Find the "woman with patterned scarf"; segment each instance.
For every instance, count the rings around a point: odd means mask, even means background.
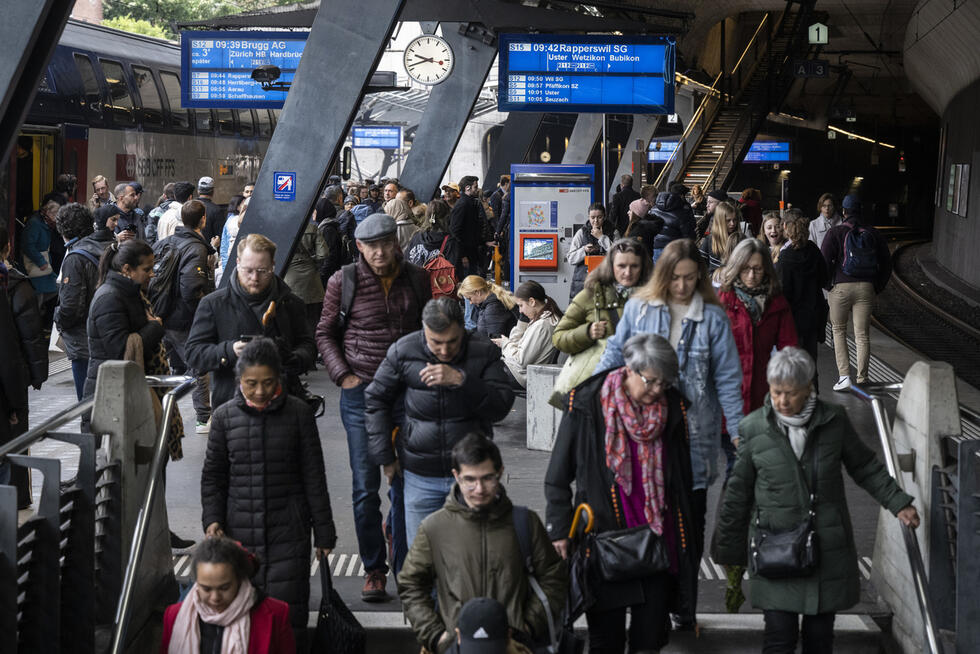
[[[692,510],[693,486],[686,414],[688,404],[676,388],[679,373],[677,356],[667,340],[656,334],[639,334],[628,339],[623,350],[625,366],[600,373],[580,384],[569,396],[569,410],[563,417],[545,480],[547,529],[557,551],[564,557],[569,557],[569,531],[576,505],[587,502],[594,512],[594,531],[598,533],[647,525],[663,539],[670,565],[667,571],[623,582],[599,582],[593,605],[586,612],[591,653],[622,653],[627,642],[626,609],[630,609],[629,653],[656,652],[667,644],[670,628],[669,611],[679,612],[681,599],[696,591],[702,525],[700,513]],[[573,502],[572,482],[576,488]]]

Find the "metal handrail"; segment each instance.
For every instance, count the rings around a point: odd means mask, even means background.
[[[132,596],[138,564],[143,552],[149,519],[150,510],[160,486],[167,441],[174,409],[178,400],[189,392],[196,385],[196,378],[192,377],[153,378],[160,385],[168,385],[180,379],[180,383],[166,394],[162,401],[162,418],[155,445],[148,483],[138,513],[122,588],[115,619],[111,654],[122,654],[132,609]]]
[[[943,654],[943,646],[939,637],[935,619],[927,591],[928,581],[919,544],[912,527],[900,523],[908,557],[917,598],[923,619],[926,645],[930,654]],[[905,490],[898,458],[892,443],[892,434],[886,411],[879,393],[902,390],[903,383],[887,383],[879,384],[851,385],[850,392],[871,405],[888,472],[903,491]]]

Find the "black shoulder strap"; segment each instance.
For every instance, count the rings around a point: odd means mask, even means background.
[[[351,263],[346,265],[341,268],[342,274],[342,283],[340,309],[338,321],[341,331],[347,328],[356,290],[356,263]]]
[[[815,510],[817,498],[817,489],[818,477],[817,472],[819,460],[819,440],[815,430],[811,437],[814,438],[814,446],[812,452],[812,462],[809,488],[810,492],[810,519],[812,520],[815,516]]]
[[[66,255],[66,257],[73,254],[77,254],[83,256],[87,260],[97,267],[98,267],[100,262],[98,258],[93,254],[81,248],[76,248],[69,251]]]
[[[534,576],[534,571],[530,531],[530,518],[527,506],[514,505],[512,509],[513,522],[521,556],[528,574]]]

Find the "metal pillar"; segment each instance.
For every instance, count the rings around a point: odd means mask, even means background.
[[[491,157],[486,174],[486,179],[482,180],[484,189],[491,191],[495,188],[501,175],[509,174],[511,163],[525,163],[528,152],[540,126],[544,114],[531,112],[510,112],[506,118]]]
[[[259,173],[249,208],[238,235],[239,240],[252,233],[261,233],[277,243],[276,272],[282,274],[304,229],[332,163],[337,157],[363,98],[366,87],[390,37],[405,0],[359,0],[356,11],[333,11],[330,3],[323,3],[317,13],[291,88]],[[276,172],[294,173],[294,199],[289,202],[273,198]],[[466,67],[467,53],[457,49],[458,65],[454,77]],[[237,256],[233,246],[229,259],[229,268],[234,267]],[[224,274],[221,283],[226,285],[231,276]]]
[[[588,162],[603,129],[604,114],[589,114],[583,113],[578,115],[561,163],[566,164],[584,164]]]
[[[630,134],[626,142],[628,147],[632,147],[640,139],[646,149],[662,117],[661,115],[637,114],[633,116],[633,122]],[[634,175],[634,188],[638,185],[641,179],[641,171],[632,171],[632,156],[621,156],[616,172],[609,182],[608,194],[610,198],[616,191],[615,187],[619,184],[622,175],[629,174]]]
[[[496,38],[484,28],[465,23],[450,23],[442,22],[443,37],[452,46],[456,59],[454,70],[446,80],[433,88],[404,166],[401,179],[402,184],[413,191],[420,201],[427,202],[435,193],[466,125],[496,55]],[[479,162],[474,162],[476,172]]]
[[[0,140],[0,160],[6,161],[18,131],[34,98],[39,81],[59,40],[75,0],[32,0],[3,3],[4,20],[0,22],[0,41],[3,45],[4,56],[0,57]]]

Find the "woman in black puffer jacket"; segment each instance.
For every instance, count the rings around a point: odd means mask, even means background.
[[[297,651],[304,652],[310,587],[310,529],[318,558],[324,558],[335,545],[336,540],[320,442],[312,409],[303,401],[284,392],[281,364],[276,344],[269,338],[258,338],[245,346],[236,364],[239,386],[234,398],[217,408],[213,413],[201,483],[204,528],[208,537],[227,535],[258,556],[262,564],[252,583],[272,597],[290,604],[290,620],[297,639]]]

